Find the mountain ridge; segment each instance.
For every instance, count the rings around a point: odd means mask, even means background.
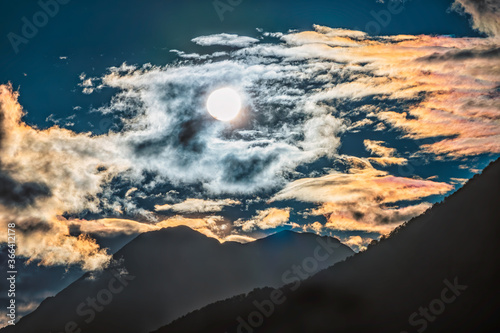
[[[282,287],[287,302],[275,306],[269,317],[262,311],[258,317],[255,304],[269,304],[269,294],[260,290],[256,290],[239,299],[235,298],[212,304],[175,321],[155,332],[237,332],[274,332],[278,331],[295,332],[453,332],[500,332],[500,324],[494,313],[500,309],[500,273],[496,268],[500,259],[500,248],[497,237],[500,233],[500,159],[492,163],[453,194],[393,232],[389,238],[380,241],[365,251],[318,273],[305,281],[296,291],[289,286]],[[454,301],[449,304],[440,299],[441,295],[449,295],[450,290],[458,291]],[[249,325],[252,318],[255,325]]]
[[[45,299],[36,310],[21,319],[16,325],[4,328],[1,332],[64,332],[67,324],[70,331],[81,332],[148,332],[161,326],[188,312],[220,299],[268,285],[278,286],[283,284],[282,273],[291,266],[302,261],[305,255],[310,255],[318,245],[318,239],[328,240],[312,234],[288,232],[280,233],[245,244],[230,242],[223,243],[184,226],[179,226],[141,234],[117,251],[113,257],[118,264],[100,273],[87,273],[55,296]],[[338,245],[338,251],[318,266],[318,270],[325,268],[355,253],[337,239],[329,238],[332,243]],[[112,297],[107,305],[106,297]]]

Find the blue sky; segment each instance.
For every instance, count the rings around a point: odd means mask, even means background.
[[[26,110],[37,110],[28,115],[27,120],[41,126],[47,126],[44,119],[51,114],[70,115],[74,106],[89,107],[106,101],[109,95],[87,98],[74,90],[81,72],[100,74],[110,67],[125,62],[135,64],[151,63],[163,66],[175,58],[168,50],[177,49],[189,52],[199,49],[189,41],[196,36],[225,32],[253,36],[257,35],[256,28],[285,32],[290,29],[309,30],[313,24],[363,30],[377,18],[372,14],[387,10],[387,4],[369,0],[341,1],[243,1],[231,11],[225,12],[221,21],[212,1],[148,1],[146,5],[140,5],[135,1],[72,1],[60,6],[58,13],[48,21],[28,43],[19,45],[19,52],[15,53],[7,37],[0,39],[0,76],[3,83],[11,82],[23,92],[19,100]],[[472,30],[467,18],[449,10],[452,1],[415,0],[406,2],[401,13],[392,15],[389,24],[379,24],[381,34],[451,34],[459,36],[479,36],[478,32]],[[5,34],[11,32],[21,35],[23,17],[31,19],[41,8],[34,0],[1,3],[1,31]],[[75,125],[77,130],[89,130],[83,122]],[[60,56],[68,57],[61,61]]]

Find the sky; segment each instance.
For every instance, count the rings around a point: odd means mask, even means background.
[[[330,1],[80,1],[3,2],[0,6],[0,131],[0,221],[16,223],[18,252],[26,263],[24,282],[26,287],[26,313],[84,271],[101,269],[110,263],[110,255],[137,234],[183,224],[221,241],[247,242],[284,229],[335,236],[356,251],[442,200],[500,155],[499,48],[499,3],[490,0]],[[221,87],[231,87],[242,97],[242,112],[231,122],[216,121],[206,110],[208,94]]]

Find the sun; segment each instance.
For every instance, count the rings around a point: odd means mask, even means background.
[[[237,117],[241,109],[241,100],[240,96],[237,91],[228,87],[224,87],[226,88],[221,88],[214,91],[208,97],[206,106],[209,113],[216,119],[222,121],[230,121]]]

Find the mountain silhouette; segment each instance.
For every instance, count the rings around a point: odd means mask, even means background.
[[[231,242],[221,243],[189,228],[181,226],[142,234],[126,245],[113,256],[118,263],[99,273],[88,273],[53,297],[44,300],[36,310],[23,318],[15,325],[4,328],[1,332],[48,332],[129,332],[133,333],[148,332],[168,323],[182,315],[220,299],[247,292],[257,287],[284,285],[293,276],[283,275],[306,258],[314,255],[316,249],[323,244],[334,244],[335,250],[324,260],[319,262],[313,274],[351,256],[354,252],[336,239],[309,234],[284,231],[246,244]]]
[[[265,332],[309,332],[364,333],[379,332],[383,333],[440,332],[500,332],[500,268],[500,160],[496,160],[459,190],[418,217],[413,219],[367,250],[317,274],[299,285],[289,284],[277,291],[271,288],[257,289],[247,295],[242,295],[218,302],[180,318],[156,332],[235,332],[242,333]]]

